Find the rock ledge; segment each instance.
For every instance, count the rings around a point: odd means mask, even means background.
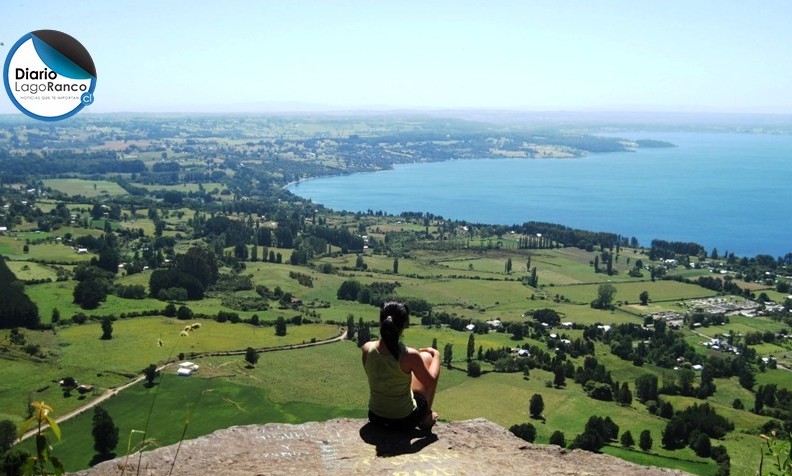
[[[537,475],[686,475],[682,471],[640,466],[610,456],[577,450],[567,450],[551,445],[533,445],[519,439],[503,428],[483,419],[440,423],[430,432],[395,433],[382,430],[361,419],[337,419],[324,422],[313,422],[296,425],[275,423],[232,427],[192,440],[182,441],[171,475],[203,475],[212,474],[235,475],[360,474],[427,475],[500,475],[504,474]],[[110,475],[127,474],[164,475],[170,472],[177,450],[177,444],[143,453],[140,473],[137,468],[138,456],[130,457],[124,471],[124,458],[105,462],[78,474],[87,475]]]

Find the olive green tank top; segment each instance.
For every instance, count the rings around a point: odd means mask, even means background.
[[[381,417],[395,419],[407,417],[417,406],[411,388],[412,375],[401,370],[399,361],[391,355],[380,354],[375,345],[372,347],[367,356],[365,367],[370,389],[369,410]],[[405,355],[406,351],[403,346],[400,356]]]

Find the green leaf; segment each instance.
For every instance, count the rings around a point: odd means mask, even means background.
[[[61,439],[61,432],[55,420],[56,419],[54,419],[47,415],[46,419],[58,441],[62,440]]]
[[[32,424],[36,421],[35,417],[32,417],[27,420],[20,425],[18,432],[18,437],[21,439],[23,435],[27,432]]]

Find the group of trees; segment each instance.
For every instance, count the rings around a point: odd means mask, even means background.
[[[206,247],[200,246],[193,246],[185,254],[177,255],[172,268],[155,270],[152,274],[149,281],[149,288],[152,297],[171,300],[202,299],[206,288],[217,282],[219,277],[218,264],[214,253]]]
[[[16,277],[10,269],[1,255],[0,257],[0,296],[3,296],[3,302],[0,306],[0,329],[5,329],[17,327],[22,327],[30,329],[34,329],[39,326],[40,320],[38,308],[27,295],[21,282],[16,279]]]

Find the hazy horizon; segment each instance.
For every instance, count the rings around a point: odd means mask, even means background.
[[[792,3],[771,0],[756,6],[724,1],[680,2],[579,1],[495,2],[485,5],[463,1],[376,3],[340,0],[291,2],[144,2],[72,3],[66,8],[56,1],[12,3],[0,7],[0,52],[3,58],[23,34],[39,29],[59,29],[77,38],[92,54],[98,78],[94,104],[83,113],[145,112],[158,113],[255,113],[264,112],[496,110],[527,112],[659,112],[722,114],[792,114],[792,92],[786,86],[792,73],[786,50],[792,35],[786,24],[792,16]],[[1,95],[0,114],[18,113],[5,94]]]

